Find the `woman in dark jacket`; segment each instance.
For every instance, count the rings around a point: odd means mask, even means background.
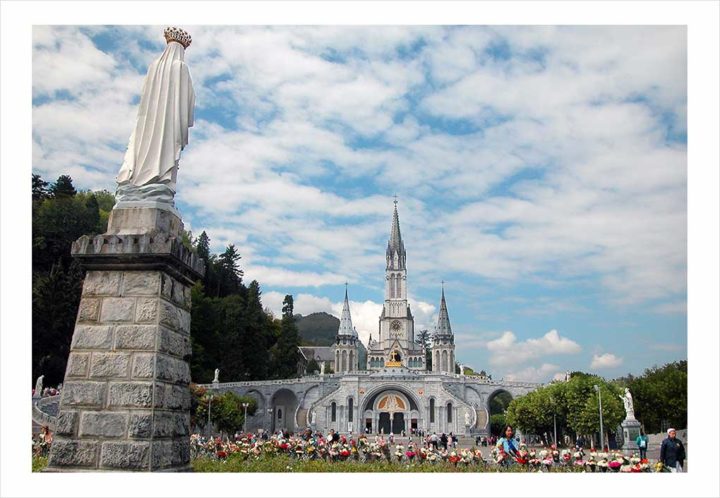
[[[669,428],[667,432],[669,437],[662,441],[660,452],[660,460],[665,465],[670,468],[672,472],[682,472],[682,469],[686,455],[684,445],[680,440],[676,438],[676,430],[673,428]]]

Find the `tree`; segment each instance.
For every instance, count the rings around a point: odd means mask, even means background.
[[[417,342],[422,345],[425,353],[426,363],[426,369],[431,372],[432,368],[432,361],[431,340],[431,336],[428,330],[424,329],[419,332],[417,338]]]
[[[299,336],[293,313],[293,299],[292,295],[286,295],[283,302],[282,315],[280,326],[280,333],[277,342],[273,348],[274,366],[272,375],[276,378],[288,378],[297,376],[298,363],[299,359]]]
[[[218,289],[217,296],[221,297],[238,292],[242,282],[243,271],[239,267],[238,261],[242,258],[233,244],[229,244],[224,253],[217,258],[216,271],[218,275]]]
[[[210,413],[210,421],[221,433],[232,434],[243,429],[244,417],[245,410],[242,404],[248,403],[247,413],[249,416],[254,415],[257,409],[257,402],[253,397],[247,396],[240,396],[228,390],[227,392],[220,394],[206,392],[202,397],[198,399],[198,403],[195,413],[195,422],[201,427],[205,427],[208,419],[208,410]]]
[[[36,274],[33,279],[32,310],[32,379],[45,374],[45,385],[56,385],[63,382],[64,375],[82,289],[83,271],[75,260],[67,268],[59,261],[48,274]]]
[[[32,199],[35,201],[40,201],[45,199],[49,196],[48,183],[42,179],[40,175],[32,174]]]
[[[306,369],[306,373],[311,374],[320,371],[320,366],[317,361],[313,358],[311,358],[307,365]]]
[[[503,430],[506,425],[506,416],[501,413],[499,414],[494,414],[490,416],[490,428],[491,434],[498,436],[504,436]]]
[[[578,435],[590,435],[599,432],[599,411],[598,396],[593,386],[598,384],[602,397],[603,426],[606,432],[617,426],[624,417],[624,409],[619,398],[620,390],[616,385],[609,383],[600,377],[576,372],[568,382],[554,383],[517,398],[510,403],[507,410],[507,422],[517,426],[524,431],[537,434],[553,433],[553,416],[557,422],[559,433],[571,431]]]
[[[224,329],[223,317],[219,310],[219,301],[206,296],[202,283],[198,282],[191,289],[192,306],[191,311],[191,337],[192,346],[191,369],[191,378],[197,382],[210,383],[214,376],[214,370],[221,365],[222,338],[221,333]],[[224,378],[226,372],[222,372]]]
[[[49,198],[33,203],[33,270],[49,272],[53,264],[61,260],[65,266],[70,265],[70,245],[82,235],[91,235],[104,231],[107,227],[100,224],[97,199],[90,201],[87,194],[68,197]]]
[[[245,323],[244,334],[240,341],[243,354],[243,358],[249,380],[266,379],[268,374],[268,366],[270,358],[269,349],[275,341],[270,329],[268,317],[263,310],[261,299],[261,290],[258,282],[253,279],[247,290],[247,298],[244,317]]]
[[[210,255],[210,248],[209,246],[210,240],[206,232],[204,230],[198,238],[197,243],[197,253],[200,258],[204,260],[207,265]]]
[[[76,189],[74,188],[72,178],[67,175],[61,175],[54,184],[50,186],[49,190],[51,195],[56,198],[61,198],[74,197],[77,193]]]
[[[247,352],[243,350],[243,337],[246,332],[245,309],[245,301],[241,295],[233,294],[221,299],[218,303],[217,312],[221,313],[222,329],[220,342],[221,346],[221,353],[219,359],[220,368],[224,373],[226,379],[239,380],[249,380],[249,366],[246,362]]]
[[[634,378],[625,384],[630,388],[633,398],[636,418],[642,422],[647,432],[652,433],[660,432],[667,428],[663,423],[678,428],[687,428],[687,360],[667,364],[660,367],[655,366],[645,370],[642,376]]]

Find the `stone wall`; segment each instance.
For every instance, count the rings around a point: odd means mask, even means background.
[[[187,360],[191,352],[190,337],[190,287],[162,270],[125,270],[121,271],[89,270],[85,279],[61,399],[55,438],[49,460],[49,470],[189,470],[190,372]]]

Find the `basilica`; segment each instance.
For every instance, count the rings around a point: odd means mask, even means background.
[[[325,361],[319,373],[285,380],[214,383],[203,386],[214,392],[231,391],[256,398],[258,408],[253,416],[248,416],[246,430],[264,429],[295,431],[307,428],[323,431],[333,429],[342,433],[356,433],[361,432],[395,434],[420,430],[428,432],[483,435],[489,433],[489,405],[492,398],[503,391],[514,397],[525,394],[537,388],[538,384],[523,382],[494,381],[486,377],[456,373],[456,350],[444,290],[441,291],[439,317],[432,338],[431,365],[427,364],[424,346],[416,341],[413,315],[408,301],[407,256],[401,233],[398,210],[396,200],[386,251],[385,292],[383,309],[379,317],[377,334],[370,336],[365,363],[360,363],[362,345],[352,321],[347,289],[335,343],[324,356],[331,358],[332,373],[325,373]]]

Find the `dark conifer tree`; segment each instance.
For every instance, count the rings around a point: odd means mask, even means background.
[[[75,188],[71,177],[67,175],[61,175],[53,185],[51,185],[49,190],[53,197],[57,198],[74,197],[77,193]]]
[[[293,312],[293,299],[292,295],[286,295],[283,302],[282,315],[280,330],[280,335],[276,344],[273,349],[275,358],[273,376],[276,378],[288,378],[297,377],[298,373],[299,352],[298,348],[299,344],[299,336]]]
[[[48,182],[44,181],[41,176],[36,174],[32,174],[32,200],[43,200],[49,196],[48,186]]]

